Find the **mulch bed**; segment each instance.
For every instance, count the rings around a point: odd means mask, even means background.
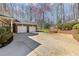
[[[61,33],[70,34],[74,34],[74,30],[61,30],[57,32]]]

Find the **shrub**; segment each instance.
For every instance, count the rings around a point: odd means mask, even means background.
[[[79,24],[75,24],[73,27],[73,29],[79,29]]]
[[[66,23],[62,25],[62,29],[67,30],[72,30],[73,24],[74,23]]]
[[[62,24],[58,24],[57,27],[58,29],[62,29]]]
[[[72,29],[74,25],[79,23],[79,22],[73,22],[69,23],[59,24],[58,27],[59,29],[68,30],[72,30]]]
[[[5,31],[10,31],[11,28],[9,26],[5,26],[2,28],[5,28]]]
[[[48,23],[46,23],[44,27],[45,29],[49,29],[51,25]]]
[[[60,20],[58,20],[56,26],[57,24],[58,29],[62,29],[62,21]]]
[[[1,27],[0,30],[0,35],[5,31],[4,28]]]
[[[79,32],[79,24],[75,24],[73,27],[73,29],[76,29],[78,34]]]
[[[12,33],[10,31],[10,27],[1,27],[0,30],[0,43],[3,43],[8,41],[8,39],[12,37]]]
[[[1,43],[6,42],[10,39],[9,38],[13,37],[12,36],[12,33],[6,32],[2,34],[2,36],[1,40],[2,38]]]

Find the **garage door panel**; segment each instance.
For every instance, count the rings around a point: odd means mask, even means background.
[[[29,32],[36,32],[36,27],[32,26],[29,27]]]
[[[26,33],[27,31],[27,27],[25,26],[18,26],[17,28],[17,32],[20,33]]]

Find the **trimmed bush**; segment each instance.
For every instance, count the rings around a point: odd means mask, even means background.
[[[0,29],[0,34],[4,33],[6,29],[2,27]]]
[[[79,22],[71,22],[73,23],[68,23],[60,24],[58,25],[58,29],[67,30],[72,30],[74,25],[79,23]]]
[[[0,30],[0,44],[7,42],[9,38],[11,38],[13,34],[11,33],[10,28],[11,27],[1,27]]]
[[[79,24],[75,24],[73,27],[73,29],[77,30],[77,33],[79,33]]]
[[[73,27],[73,29],[79,29],[79,24],[75,24]]]
[[[71,23],[66,23],[62,25],[62,29],[67,30],[72,30],[73,24]]]

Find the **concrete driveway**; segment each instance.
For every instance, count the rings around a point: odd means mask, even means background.
[[[33,50],[40,45],[39,43],[35,41],[28,37],[28,36],[32,36],[34,34],[27,33],[29,34],[15,34],[14,36],[14,40],[8,45],[2,48],[0,48],[0,56],[24,56],[31,52]]]
[[[29,38],[34,39],[34,40],[39,42],[40,44],[41,42],[41,45],[35,49],[30,53],[27,55],[32,56],[79,56],[79,42],[75,40],[71,34],[55,33],[39,33],[39,35],[33,36],[29,36]]]

